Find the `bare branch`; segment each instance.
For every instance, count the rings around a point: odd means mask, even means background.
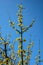
[[[25,28],[23,32],[27,31],[28,29],[32,27],[35,21],[33,19],[33,21],[29,26]]]

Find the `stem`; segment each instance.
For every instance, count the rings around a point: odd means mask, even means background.
[[[7,48],[6,47],[7,47],[5,43],[5,57],[6,59],[7,57]]]
[[[6,44],[4,45],[5,46],[5,58],[9,58],[7,57],[7,45]],[[8,65],[8,60],[6,61],[6,65]],[[6,42],[5,42],[6,43]]]
[[[23,50],[23,45],[22,36],[22,26],[21,28],[21,50]],[[21,53],[21,61],[22,65],[23,65],[23,51]]]

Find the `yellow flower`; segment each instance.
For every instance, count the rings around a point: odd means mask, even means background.
[[[22,4],[18,7],[23,8]]]
[[[6,42],[2,42],[2,44],[6,44],[6,45],[10,43],[7,41]]]
[[[18,48],[21,48],[21,45],[19,45]]]
[[[10,22],[10,26],[14,27],[15,22],[14,24],[14,22]]]
[[[21,38],[16,38],[16,40],[21,40]]]
[[[22,18],[18,18],[18,22],[22,23]]]
[[[6,61],[10,59],[8,58],[6,58]]]
[[[30,56],[27,56],[27,59],[30,59]]]
[[[12,53],[11,56],[12,59],[14,57],[14,53]]]
[[[12,48],[14,48],[14,45],[12,44],[9,46]]]
[[[0,65],[4,64],[3,63],[3,61],[0,61]]]
[[[2,53],[2,56],[5,57],[5,53]]]
[[[19,62],[18,65],[21,65]]]
[[[20,38],[16,38],[16,40],[20,40]]]
[[[26,39],[22,40],[25,42],[26,42]]]
[[[23,50],[18,50],[18,54],[22,53],[21,52],[25,53],[27,51]]]
[[[18,50],[18,54],[20,54],[22,51],[23,50]]]
[[[4,38],[0,37],[0,40],[4,40]]]
[[[8,42],[7,40],[6,44],[10,43]]]
[[[24,64],[26,60],[23,60]]]
[[[4,59],[3,64],[6,63],[8,63],[6,62],[10,59],[9,58],[5,58],[7,59]]]
[[[28,47],[29,48],[31,48],[30,44]]]
[[[19,25],[18,23],[18,26],[22,26],[24,25],[20,23]]]
[[[27,50],[23,50],[24,54],[26,51]]]
[[[18,65],[21,65],[21,59],[18,63]]]
[[[16,60],[16,58],[13,59]]]
[[[20,54],[20,50],[18,50],[18,54]]]
[[[19,17],[18,15],[18,20],[23,18],[22,13]]]

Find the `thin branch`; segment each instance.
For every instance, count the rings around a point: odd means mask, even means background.
[[[34,21],[26,28],[25,28],[23,32],[27,31],[28,29],[32,27],[35,21]]]

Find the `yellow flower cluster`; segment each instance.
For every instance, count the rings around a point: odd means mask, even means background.
[[[22,40],[25,42],[26,42],[26,39]]]
[[[25,53],[27,51],[23,50],[18,50],[18,54],[22,53],[21,52]]]
[[[13,59],[16,60],[16,58]]]
[[[39,62],[39,59],[36,59],[36,62]]]
[[[5,57],[5,53],[2,53],[2,57]]]
[[[3,64],[7,64],[7,61],[10,59],[8,58],[4,59],[4,61],[0,64],[2,65]]]
[[[7,57],[4,61],[4,62],[10,59],[8,58]]]
[[[14,22],[10,22],[10,26],[14,27],[15,22],[14,24]]]
[[[23,63],[26,63],[28,61],[24,60],[23,59]],[[21,61],[19,61],[18,65],[21,65]]]
[[[19,14],[18,16],[18,20],[23,18],[22,14]],[[20,11],[20,10],[19,9],[19,11]]]
[[[21,36],[20,38],[16,38],[16,42],[18,40],[21,40]]]
[[[28,47],[29,48],[31,48],[30,44]]]
[[[21,65],[21,59],[18,63],[18,65]]]
[[[0,61],[0,65],[4,64],[3,63],[3,61]]]
[[[18,22],[22,23],[22,16],[19,16],[18,21]]]
[[[6,42],[2,42],[2,44],[6,44],[6,45],[10,43],[7,41]]]
[[[29,44],[28,48],[32,48],[34,44],[33,42]]]
[[[6,41],[6,45],[7,44],[10,42]]]
[[[22,23],[23,15],[22,17],[22,12],[23,6],[21,5],[19,5],[19,8],[18,13],[19,11],[18,16],[18,22],[22,24],[17,25],[19,26],[23,26]]]
[[[18,54],[20,54],[22,51],[23,50],[18,50]]]
[[[19,7],[22,8],[23,8],[22,4],[20,4]]]
[[[10,48],[14,48],[14,45],[12,44],[11,43]]]
[[[4,40],[4,38],[0,37],[0,40]]]
[[[18,65],[21,65],[19,62]]]
[[[15,41],[19,40],[17,41],[21,41],[21,37],[15,39],[17,40]],[[26,42],[26,39],[23,39],[23,42]]]
[[[23,26],[23,24],[19,23],[18,26]]]
[[[19,45],[18,48],[21,48],[21,45]]]
[[[11,58],[14,58],[14,53],[12,53],[11,56]]]
[[[30,59],[30,56],[27,56],[27,59]]]

